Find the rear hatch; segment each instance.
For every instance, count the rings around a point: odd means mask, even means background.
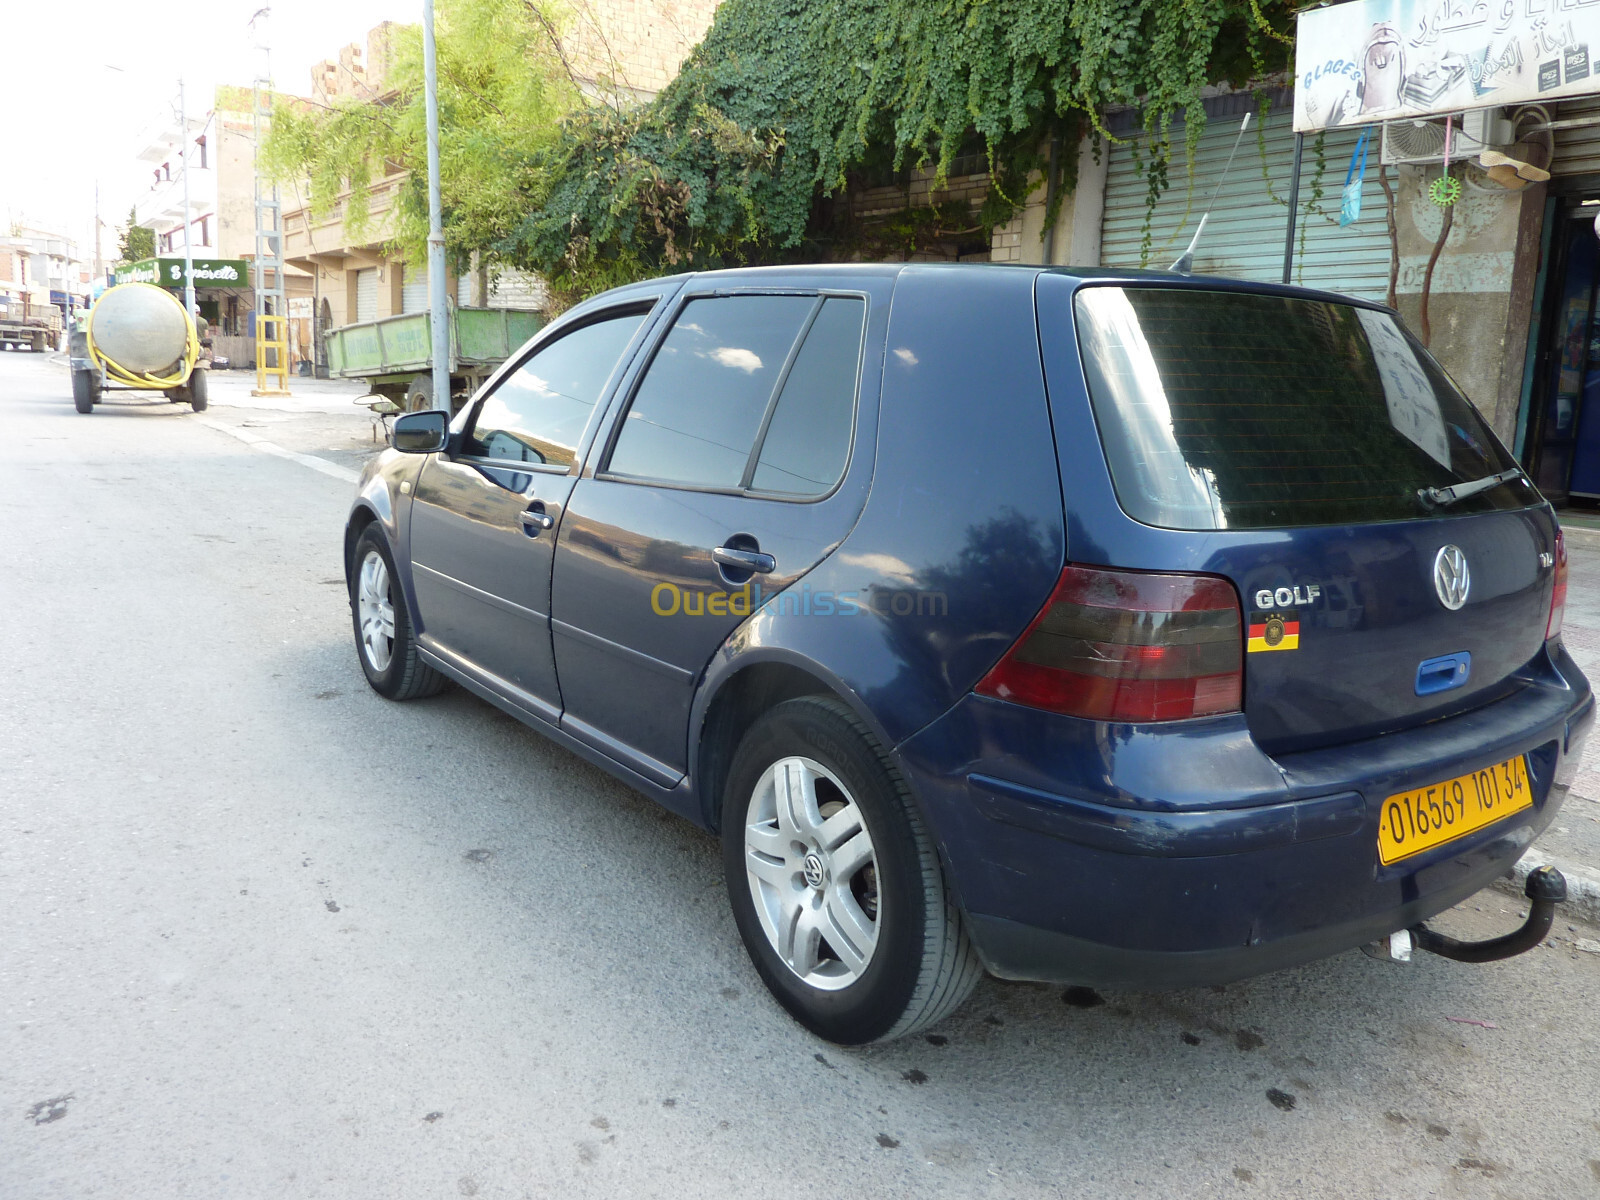
[[[1252,733],[1265,750],[1286,751],[1345,742],[1407,727],[1489,703],[1519,686],[1518,673],[1542,651],[1551,596],[1555,526],[1549,510],[1474,409],[1427,353],[1388,311],[1308,295],[1138,284],[1083,286],[1074,298],[1074,318],[1093,412],[1120,510],[1147,529],[1105,544],[1137,544],[1144,561],[1113,564],[1222,574],[1238,588],[1246,629],[1244,707]],[[1508,471],[1502,483],[1480,483]]]

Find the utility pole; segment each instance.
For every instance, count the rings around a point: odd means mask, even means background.
[[[450,342],[446,294],[445,246],[442,225],[436,47],[433,0],[424,0],[423,37],[424,41],[429,223],[428,245],[433,407],[449,413],[451,409],[449,347]]]
[[[270,124],[273,102],[269,38],[266,25],[271,9],[263,6],[248,23],[256,46],[263,54],[261,73],[256,77],[252,91],[252,165],[254,182],[255,248],[253,267],[257,385],[252,396],[288,396],[288,321],[284,279],[282,207],[278,184],[264,175],[260,156]]]
[[[188,158],[189,139],[187,126],[184,81],[180,76],[179,109],[180,143],[180,158],[183,182],[184,214],[184,257],[185,269],[184,307],[192,322],[196,311],[192,253],[190,229],[192,216],[190,204]]]
[[[98,285],[103,285],[104,279],[103,264],[101,246],[101,226],[98,179],[96,179],[94,197],[94,275],[91,287],[91,299],[93,295],[93,288]]]

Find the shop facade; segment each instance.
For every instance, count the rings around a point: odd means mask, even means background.
[[[238,367],[254,364],[254,283],[252,263],[243,259],[192,259],[196,306],[211,327],[216,349]],[[115,267],[114,283],[141,282],[163,287],[181,296],[186,282],[183,257],[161,256]],[[285,273],[285,291],[291,314],[297,310],[299,301],[310,302],[312,282],[308,276]],[[302,338],[309,356],[310,334]]]
[[[1542,491],[1556,503],[1575,510],[1600,509],[1600,314],[1596,301],[1600,288],[1600,97],[1573,102],[1552,113],[1553,162],[1542,215],[1541,264],[1529,332],[1530,356],[1525,402],[1519,414],[1518,454]]]

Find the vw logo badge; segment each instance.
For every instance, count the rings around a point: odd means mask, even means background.
[[[824,867],[818,855],[813,852],[806,855],[802,864],[805,883],[812,888],[820,888],[824,880]]]
[[[1452,611],[1461,609],[1467,601],[1470,585],[1470,570],[1464,553],[1455,545],[1445,545],[1439,550],[1434,563],[1433,576],[1437,594],[1444,607]]]

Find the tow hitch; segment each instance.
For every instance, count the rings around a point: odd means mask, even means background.
[[[1457,961],[1469,963],[1486,963],[1511,957],[1532,949],[1545,938],[1553,922],[1555,905],[1566,899],[1567,890],[1564,878],[1556,868],[1546,865],[1531,871],[1526,879],[1525,894],[1530,901],[1530,909],[1523,925],[1518,929],[1501,937],[1475,942],[1462,941],[1429,929],[1423,923],[1412,927],[1410,932],[1417,948]]]

